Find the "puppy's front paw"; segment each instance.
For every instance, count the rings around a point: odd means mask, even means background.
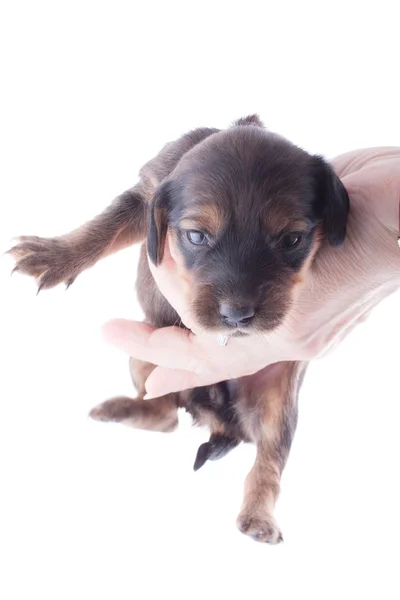
[[[256,541],[275,545],[283,541],[282,535],[273,517],[269,515],[265,515],[264,517],[253,515],[249,512],[245,512],[240,514],[237,520],[237,525],[239,529],[243,534],[247,535]]]
[[[51,288],[64,281],[68,287],[74,280],[79,273],[79,261],[74,256],[70,246],[66,241],[61,238],[45,238],[33,236],[22,236],[17,239],[17,244],[7,252],[15,259],[16,264],[12,272],[19,272],[36,278],[38,282],[38,292],[42,289]]]

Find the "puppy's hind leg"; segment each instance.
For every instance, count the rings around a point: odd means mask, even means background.
[[[154,365],[130,358],[129,363],[130,372],[133,383],[138,393],[138,397],[134,399],[126,397],[117,397],[106,401],[91,410],[89,416],[95,420],[108,422],[119,422],[135,428],[163,432],[170,432],[175,430],[178,424],[177,410],[179,405],[179,394],[170,394],[150,400],[142,400],[145,393],[145,381],[155,367]]]
[[[244,498],[242,508],[237,520],[237,524],[241,532],[249,536],[256,541],[265,543],[276,544],[282,541],[282,535],[275,520],[273,512],[280,490],[280,478],[288,457],[297,422],[297,402],[299,389],[306,367],[305,363],[278,363],[276,374],[270,374],[267,378],[263,395],[258,399],[260,415],[256,460],[252,469],[246,478]]]
[[[151,400],[133,399],[126,397],[117,397],[106,401],[91,410],[89,416],[95,420],[109,422],[118,422],[135,428],[161,432],[171,432],[175,430],[178,424],[178,419],[177,410],[178,406],[177,399],[178,394],[171,394]]]

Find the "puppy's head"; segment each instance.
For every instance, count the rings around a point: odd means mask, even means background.
[[[235,335],[273,329],[282,321],[291,304],[295,290],[309,266],[323,236],[334,246],[342,244],[345,237],[349,202],[346,190],[329,165],[320,157],[311,155],[255,123],[244,120],[230,129],[213,134],[184,155],[176,168],[157,190],[151,208],[148,237],[148,254],[156,265],[162,261],[164,245],[168,233],[172,253],[182,265],[190,282],[193,311],[200,325],[209,330]]]

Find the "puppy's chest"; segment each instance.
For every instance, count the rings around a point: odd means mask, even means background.
[[[237,442],[256,442],[259,436],[262,408],[262,403],[258,397],[244,390],[241,379],[225,381],[212,385],[193,389],[181,394],[181,404],[192,417],[196,424],[208,427],[212,433],[224,436]]]
[[[273,365],[254,375],[199,388],[180,393],[180,405],[186,409],[193,418],[194,422],[200,425],[209,427],[212,433],[220,434],[238,442],[256,442],[260,434],[260,425],[264,413],[268,408],[269,397],[268,388],[278,380],[282,378],[287,380],[287,375],[281,365]],[[145,245],[142,245],[137,274],[136,286],[138,299],[144,313],[146,322],[156,327],[182,326],[179,316],[160,292],[149,269]]]

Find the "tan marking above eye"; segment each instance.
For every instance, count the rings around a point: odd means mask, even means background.
[[[309,224],[307,221],[297,220],[298,221],[293,221],[289,223],[289,225],[281,232],[284,233],[295,232],[304,233],[308,231],[309,229]]]
[[[262,217],[263,224],[267,232],[272,236],[277,236],[287,232],[294,231],[304,232],[308,230],[309,224],[301,207],[297,198],[280,196],[273,199],[273,201],[269,202],[263,212]]]
[[[266,228],[269,234],[275,237],[279,237],[286,234],[291,233],[308,233],[310,224],[309,222],[302,220],[293,220],[288,218],[282,220],[279,222],[272,222],[268,219]]]
[[[179,222],[180,227],[185,230],[205,231],[206,230],[205,223],[203,223],[198,220],[186,219],[184,219]]]
[[[191,229],[205,231],[214,236],[221,230],[224,224],[223,216],[217,206],[210,204],[204,204],[194,207],[184,215],[180,222],[180,226],[185,229]]]

